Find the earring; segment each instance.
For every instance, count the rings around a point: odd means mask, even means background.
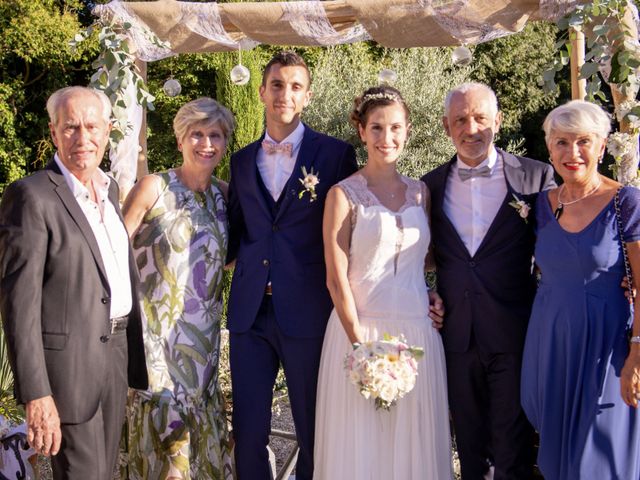
[[[603,156],[601,156],[598,161],[599,164],[602,164],[603,162]]]

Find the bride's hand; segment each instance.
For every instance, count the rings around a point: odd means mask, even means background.
[[[359,344],[365,342],[365,332],[363,328],[358,324],[354,324],[352,327],[352,332],[348,333],[349,341],[353,344]]]
[[[443,301],[439,294],[434,290],[429,290],[429,316],[432,321],[432,326],[437,329],[441,329],[443,326],[445,310]]]

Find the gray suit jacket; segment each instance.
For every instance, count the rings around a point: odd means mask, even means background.
[[[52,394],[63,423],[82,423],[90,419],[97,411],[110,349],[104,337],[110,334],[110,290],[98,245],[88,222],[55,162],[51,161],[45,169],[11,184],[4,192],[0,206],[0,310],[15,382],[15,396],[22,403]],[[138,277],[132,252],[130,248],[130,271],[133,301],[127,332],[129,362],[128,375],[130,386],[144,389],[148,385],[137,291]],[[119,215],[117,184],[112,180],[109,190],[109,197]]]
[[[536,286],[532,270],[532,261],[535,239],[534,232],[535,212],[531,211],[526,222],[519,215],[515,208],[509,205],[514,196],[534,206],[537,193],[555,186],[552,166],[538,161],[513,155],[500,150],[504,163],[504,170],[507,187],[507,194],[489,229],[475,254],[471,256],[459,236],[454,226],[444,212],[443,205],[448,176],[455,158],[425,175],[422,179],[430,189],[432,238],[436,262],[438,291],[443,298],[446,313],[442,332],[445,349],[452,352],[465,352],[473,340],[487,353],[518,353],[522,351],[527,326]]]

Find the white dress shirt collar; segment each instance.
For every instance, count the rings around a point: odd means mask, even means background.
[[[280,142],[278,142],[272,139],[265,129],[265,136],[264,140],[276,143],[292,143],[293,152],[295,152],[298,147],[302,141],[304,133],[304,124],[301,122],[299,122],[296,128],[284,139]],[[292,157],[296,156],[292,152]]]
[[[288,142],[292,144],[292,151],[290,157],[288,154],[278,153],[267,155],[261,147],[258,151],[257,160],[257,166],[260,174],[265,185],[273,199],[277,201],[292,174],[304,135],[305,125],[300,121],[292,133],[287,136],[281,143]],[[265,130],[265,134],[264,141],[274,141]]]
[[[493,145],[490,150],[488,157],[475,167],[472,167],[464,162],[457,155],[456,157],[455,168],[465,168],[467,169],[472,168],[481,168],[485,166],[489,167],[493,176],[497,163],[498,158],[498,154],[496,149]]]
[[[57,152],[54,156],[54,160],[60,169],[72,193],[76,199],[90,197],[90,193],[86,186],[74,175],[68,169],[59,158]],[[110,183],[110,178],[99,168],[97,168],[92,177],[93,186],[102,201],[104,201],[108,196],[108,191]]]

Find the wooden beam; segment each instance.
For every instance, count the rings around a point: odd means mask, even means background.
[[[572,29],[570,33],[571,37],[571,55],[570,59],[572,99],[576,100],[577,99],[582,100],[586,99],[586,79],[579,79],[580,71],[585,62],[585,37],[583,32]]]

